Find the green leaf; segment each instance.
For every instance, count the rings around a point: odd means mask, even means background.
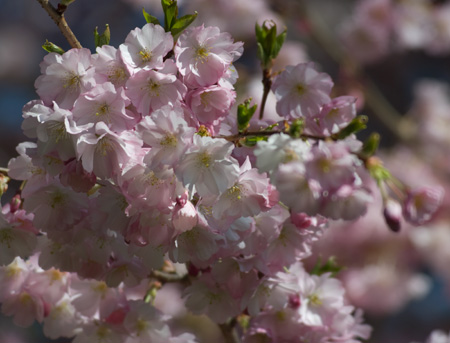
[[[255,31],[257,42],[263,41],[264,39],[262,27],[256,22],[255,27]]]
[[[252,147],[256,145],[258,141],[265,141],[269,138],[268,137],[262,136],[249,136],[251,137],[247,137],[243,142],[244,145],[250,147]]]
[[[147,13],[143,7],[143,15],[147,23],[150,23],[156,25],[160,25],[160,23],[158,19],[154,16],[150,15],[148,12]]]
[[[302,119],[295,119],[291,124],[289,128],[289,135],[294,138],[299,138],[303,132],[304,126],[304,120]]]
[[[372,133],[368,139],[364,142],[361,152],[362,156],[366,158],[373,156],[378,148],[380,140],[380,135],[377,133]]]
[[[169,32],[175,23],[178,15],[178,10],[177,1],[175,0],[163,0],[161,1],[162,5],[164,14],[165,21],[165,25],[164,27],[166,32]]]
[[[248,128],[249,123],[257,108],[256,104],[250,107],[251,98],[250,98],[246,100],[242,104],[238,105],[237,115],[238,129],[240,131],[242,131]]]
[[[176,20],[174,24],[171,29],[171,32],[174,37],[176,36],[186,29],[197,17],[198,13],[196,12],[193,14],[186,15]]]
[[[343,267],[338,265],[335,256],[331,256],[325,263],[322,263],[322,258],[321,260],[320,256],[316,264],[311,272],[312,275],[322,275],[326,273],[330,273],[333,277],[343,269]]]
[[[340,140],[343,139],[364,129],[367,127],[366,124],[368,120],[368,116],[360,115],[355,118],[344,128],[339,132],[336,134],[331,137],[333,137]]]
[[[108,45],[110,41],[110,31],[108,23],[107,25],[106,23],[104,32],[100,35],[99,35],[97,26],[94,31],[94,38],[96,47],[100,47],[104,45]]]
[[[277,57],[286,38],[287,34],[287,29],[285,29],[281,34],[277,36],[273,45],[272,51],[271,58],[274,59]]]
[[[257,45],[257,56],[262,62],[264,65],[264,61],[266,60],[266,57],[263,46],[258,42]]]
[[[53,43],[46,40],[46,41],[42,46],[42,48],[46,51],[51,53],[51,52],[60,54],[61,55],[65,53],[65,51],[61,48]]]
[[[272,60],[276,58],[286,38],[287,30],[285,29],[281,34],[277,36],[277,28],[276,24],[272,21],[265,21],[261,27],[257,22],[255,28],[255,33],[258,46],[258,57],[261,61],[263,68],[266,69],[270,67]]]
[[[61,0],[60,4],[61,2],[61,6],[62,5],[67,7],[68,6],[76,0]]]

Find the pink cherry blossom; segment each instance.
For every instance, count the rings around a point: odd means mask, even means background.
[[[166,33],[161,26],[148,23],[141,28],[143,29],[137,28],[131,31],[126,38],[124,44],[121,44],[119,48],[124,62],[132,68],[159,69],[163,68],[163,57],[173,48],[173,39],[170,33]]]
[[[289,118],[313,118],[318,117],[322,106],[331,100],[329,96],[333,83],[331,79],[327,74],[318,72],[315,68],[313,63],[303,63],[296,66],[287,66],[285,70],[277,76],[273,83],[272,87],[277,99],[277,112],[282,116]]]
[[[236,180],[238,176],[238,167],[237,162],[230,155],[232,148],[232,144],[222,139],[213,139],[209,137],[202,137],[197,134],[194,138],[193,145],[189,148],[179,166],[175,171],[177,175],[184,184],[192,189],[194,187],[200,195],[204,195],[213,194],[218,195],[222,193],[232,185]]]
[[[143,161],[150,165],[156,167],[162,164],[174,166],[178,163],[181,157],[192,143],[192,138],[195,132],[194,128],[188,126],[188,124],[183,118],[183,110],[178,107],[173,108],[169,106],[165,106],[160,109],[153,112],[151,116],[146,116],[139,124],[137,128],[144,142],[152,148]]]
[[[57,102],[61,108],[67,109],[71,109],[73,104],[80,94],[93,88],[96,84],[95,75],[95,70],[92,66],[91,54],[88,49],[72,49],[61,55],[52,53],[46,56],[42,66],[43,74],[37,78],[35,85],[38,94],[47,106],[50,106],[53,101]]]
[[[163,69],[158,71],[150,70],[142,70],[133,75],[126,83],[127,88],[126,93],[140,114],[146,116],[158,109],[166,105],[179,106],[186,93],[186,87],[176,76],[176,68],[172,61],[169,60],[165,62]]]
[[[404,211],[405,219],[410,222],[419,225],[423,224],[430,220],[439,208],[443,200],[444,194],[444,190],[440,187],[427,187],[410,191],[404,205]]]
[[[211,124],[224,118],[229,112],[231,107],[234,103],[236,95],[234,91],[228,88],[215,85],[213,86],[198,88],[188,93],[186,97],[186,103],[200,123],[205,124]]]
[[[72,129],[72,133],[77,133],[91,129],[95,126],[96,123],[102,121],[113,131],[118,132],[132,128],[137,121],[137,118],[133,118],[131,112],[125,109],[131,102],[126,96],[123,88],[116,89],[112,83],[106,82],[95,87],[91,90],[81,95],[76,101],[72,110],[73,118],[75,128]]]
[[[177,66],[181,74],[184,78],[184,82],[193,88],[200,86],[211,86],[218,82],[220,78],[224,76],[233,61],[242,55],[243,49],[243,42],[233,43],[231,36],[227,33],[221,33],[217,27],[206,27],[202,26],[189,28],[180,36],[174,49]]]

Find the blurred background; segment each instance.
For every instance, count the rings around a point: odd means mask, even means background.
[[[400,179],[413,186],[441,184],[447,190],[450,177],[450,1],[414,0],[250,0],[179,0],[181,14],[198,11],[199,15],[194,25],[213,25],[231,33],[235,39],[244,41],[244,56],[235,64],[241,78],[236,89],[241,99],[249,98],[260,99],[262,92],[260,68],[256,60],[256,44],[253,36],[255,21],[274,20],[280,31],[286,26],[288,30],[288,37],[273,70],[281,70],[287,65],[313,61],[335,81],[333,96],[352,95],[358,98],[358,111],[369,116],[368,129],[360,135],[362,140],[375,130],[382,136],[380,153],[389,169]],[[341,222],[333,223],[324,238],[316,247],[316,253],[308,263],[313,264],[318,257],[336,256],[337,262],[345,267],[338,275],[346,287],[349,299],[354,305],[363,309],[367,321],[374,329],[370,343],[399,343],[424,340],[433,329],[450,330],[450,249],[449,200],[447,195],[442,209],[430,223],[421,227],[409,227],[405,224],[398,235],[389,231],[383,221],[381,203],[378,199],[365,218],[353,223]],[[0,0],[0,166],[6,166],[10,158],[16,156],[15,147],[27,138],[21,133],[22,107],[29,101],[35,99],[34,82],[40,72],[39,65],[46,53],[41,46],[47,39],[66,50],[70,47],[51,19],[35,0]],[[111,31],[111,45],[118,47],[131,29],[145,24],[141,9],[161,18],[160,0],[95,0],[76,0],[66,11],[67,21],[82,45],[94,51],[93,29],[98,26],[100,32],[109,23]],[[39,324],[25,330],[14,329],[9,317],[0,319],[0,343],[30,343],[51,342],[42,335]],[[274,98],[268,100],[266,112],[275,111]],[[8,201],[15,192],[13,186],[1,200]]]

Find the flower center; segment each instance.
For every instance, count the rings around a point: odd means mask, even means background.
[[[151,61],[152,57],[152,52],[146,48],[140,51],[139,50],[139,55],[142,61],[142,62],[147,63]]]
[[[160,91],[160,84],[151,80],[150,80],[147,85],[147,87],[146,87],[150,95],[150,96],[154,96],[159,97]]]
[[[73,91],[78,91],[80,87],[81,83],[81,79],[80,75],[79,75],[74,72],[68,72],[67,74],[66,72],[66,77],[64,79],[64,83],[63,88],[67,89],[72,92]]]
[[[52,122],[54,123],[49,123],[48,128],[50,132],[49,133],[49,134],[53,139],[54,140],[56,144],[57,143],[61,140],[63,140],[68,139],[70,135],[67,132],[65,128],[65,124],[62,122]]]
[[[195,56],[196,61],[200,61],[202,63],[206,62],[208,60],[209,52],[209,48],[203,46],[199,46],[196,51],[196,58]]]
[[[177,145],[177,139],[173,134],[169,133],[168,132],[160,142],[160,145],[166,147],[176,147]]]
[[[119,83],[123,81],[127,78],[127,75],[125,69],[121,67],[112,67],[108,72],[108,80],[113,83]]]
[[[110,109],[108,104],[104,103],[104,104],[100,106],[95,114],[97,117],[103,116],[109,113]]]
[[[242,196],[242,192],[241,185],[237,184],[228,189],[226,193],[227,198],[229,198],[233,201],[241,200]]]
[[[308,298],[311,304],[315,306],[319,306],[323,304],[322,300],[320,299],[318,295],[314,293],[315,294],[311,294]]]
[[[306,92],[306,88],[305,85],[301,84],[297,84],[295,88],[295,90],[298,95],[302,95]]]
[[[102,137],[98,142],[96,146],[96,152],[100,153],[101,155],[106,156],[110,150],[114,150],[113,149],[110,139],[107,137]]]
[[[64,204],[65,200],[66,202],[66,197],[64,193],[63,194],[60,190],[56,190],[51,194],[50,203],[50,207],[54,209],[56,206]]]
[[[197,158],[198,165],[201,167],[204,167],[209,168],[211,165],[211,156],[206,152],[202,152],[204,153],[200,153]]]

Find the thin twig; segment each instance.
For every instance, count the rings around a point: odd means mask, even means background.
[[[272,79],[271,70],[269,69],[263,69],[263,77],[262,82],[264,87],[263,92],[263,94],[260,107],[259,119],[261,120],[263,119],[265,106],[267,99],[268,96],[272,86]]]
[[[236,142],[243,138],[251,136],[270,136],[276,134],[284,133],[287,134],[287,132],[275,130],[270,130],[272,131],[247,131],[239,133],[234,135],[226,136],[216,136],[212,138],[220,138],[225,139],[231,142]],[[305,139],[322,140],[333,139],[333,137],[318,136],[305,134],[301,134],[298,138]]]
[[[179,282],[184,280],[188,278],[188,274],[184,275],[181,275],[173,273],[169,273],[157,270],[153,270],[155,271],[152,271],[151,276],[152,277],[163,283],[174,282]]]
[[[0,173],[4,174],[4,175],[8,176],[9,170],[8,168],[0,167]]]
[[[70,28],[67,23],[64,16],[64,10],[61,8],[56,9],[52,4],[50,4],[48,0],[37,0],[52,19],[56,24],[72,48],[82,48],[82,46],[79,42]]]

